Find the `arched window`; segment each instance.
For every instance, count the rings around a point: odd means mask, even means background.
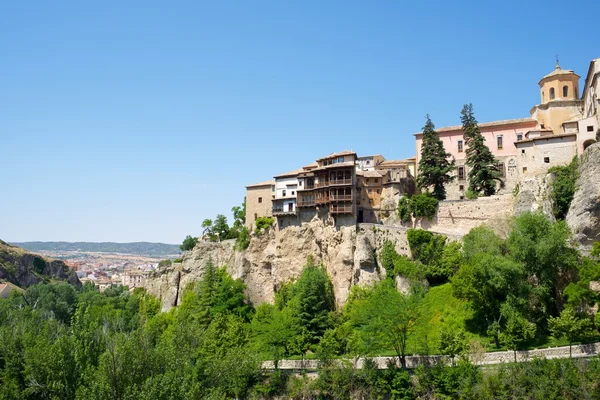
[[[545,92],[542,91],[542,103],[546,102],[545,101]]]
[[[555,98],[555,90],[554,88],[550,88],[550,100],[556,99]]]
[[[564,85],[566,86],[563,86],[563,97],[568,97],[568,86]]]

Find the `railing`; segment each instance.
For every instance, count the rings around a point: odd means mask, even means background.
[[[349,213],[352,214],[353,212],[353,207],[351,206],[333,206],[331,207],[330,208],[330,213],[335,214]]]
[[[351,185],[352,183],[352,179],[338,179],[334,180],[330,180],[329,183],[330,186],[339,185]]]
[[[284,215],[289,214],[291,215],[296,214],[296,211],[278,207],[272,209],[272,215]]]
[[[331,198],[331,200],[338,201],[352,201],[353,197],[352,195],[332,195]]]
[[[299,200],[297,204],[297,207],[311,207],[315,206],[316,203],[314,199],[310,200]]]

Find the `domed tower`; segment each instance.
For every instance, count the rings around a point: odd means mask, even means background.
[[[565,70],[561,69],[557,59],[555,70],[543,77],[539,82],[541,97],[541,105],[551,101],[568,100],[579,100],[579,90],[578,83],[580,77],[571,70]]]
[[[579,76],[572,70],[562,70],[557,60],[555,68],[552,72],[543,77],[539,82],[541,100],[540,104],[533,107],[530,112],[532,116],[538,123],[538,130],[541,135],[571,133],[575,130],[577,125],[576,120],[581,118],[582,108],[583,103],[579,98]]]

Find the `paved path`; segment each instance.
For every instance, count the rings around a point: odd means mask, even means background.
[[[544,358],[548,359],[563,358],[569,358],[569,346],[542,349],[517,351],[516,357],[518,362],[522,362],[529,361],[534,358]],[[472,355],[469,357],[474,364],[479,365],[490,365],[514,362],[515,355],[513,351],[503,351],[499,352],[490,352],[483,354],[479,357]],[[281,360],[278,368],[286,370],[318,370],[318,360]],[[588,344],[572,346],[572,358],[586,358],[600,355],[600,342]],[[445,357],[437,355],[435,356],[406,356],[407,368],[414,368],[423,363],[429,361],[437,361]],[[375,357],[372,359],[380,370],[388,367],[388,364],[396,362],[396,357]],[[364,360],[363,358],[356,360],[346,360],[352,363],[358,368],[362,368]],[[267,361],[263,363],[263,368],[268,369],[274,369],[273,361]]]

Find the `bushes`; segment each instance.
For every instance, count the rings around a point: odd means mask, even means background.
[[[250,241],[250,234],[248,229],[246,226],[242,226],[238,231],[238,235],[236,239],[236,244],[235,246],[236,250],[242,251],[248,248]]]
[[[435,216],[437,208],[439,201],[428,193],[423,193],[425,194],[415,195],[410,198],[409,204],[409,208],[411,212],[415,218],[420,218],[425,217],[431,219]]]
[[[571,162],[571,163],[565,166],[559,166],[551,167],[547,172],[555,174],[555,178],[552,183],[550,195],[552,206],[554,216],[558,219],[564,219],[566,216],[575,192],[577,177],[578,179],[578,168],[577,157],[575,156]]]
[[[255,222],[256,226],[255,233],[260,234],[273,225],[274,219],[271,217],[258,217]]]
[[[196,245],[198,241],[198,239],[189,235],[187,235],[185,239],[183,241],[182,245],[180,245],[180,249],[183,251],[188,251],[193,249]]]
[[[403,222],[410,222],[411,218],[411,215],[416,218],[426,218],[431,219],[435,216],[439,202],[438,200],[429,193],[425,193],[423,194],[415,195],[409,198],[404,196],[400,198],[397,209],[398,218]]]

